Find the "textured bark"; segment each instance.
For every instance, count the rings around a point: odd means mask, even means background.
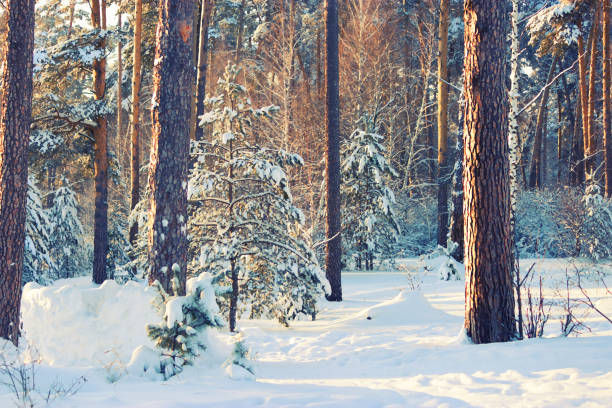
[[[123,126],[122,119],[122,78],[123,74],[122,59],[122,45],[121,41],[118,41],[117,48],[117,70],[118,74],[117,89],[117,136],[121,139]],[[120,31],[121,30],[122,22],[122,14],[119,12],[117,25]]]
[[[595,0],[595,6],[596,10],[593,22],[592,34],[589,69],[588,112],[588,124],[587,128],[588,138],[588,148],[586,151],[586,174],[589,179],[595,177],[595,156],[597,149],[595,135],[595,118],[594,116],[596,100],[596,91],[597,61],[598,52],[600,13],[599,2]]]
[[[148,239],[149,247],[149,284],[158,280],[166,291],[171,291],[171,280],[176,275],[179,280],[178,294],[183,295],[185,291],[187,260],[187,237],[186,233],[187,213],[187,178],[192,89],[195,78],[192,62],[193,21],[194,3],[188,0],[163,0],[160,5],[156,39],[156,55],[154,69],[154,88],[152,112],[153,129],[149,177],[149,190],[152,198],[149,219],[150,226]]]
[[[337,0],[327,0],[326,9],[326,107],[327,155],[326,165],[327,203],[326,232],[327,240],[326,267],[326,276],[331,286],[331,294],[326,298],[331,301],[342,301],[341,274],[341,257],[342,253],[341,238],[340,163],[339,88],[339,70],[338,37],[339,33],[338,20],[338,7]]]
[[[465,100],[464,148],[464,215],[466,291],[465,325],[467,334],[476,344],[511,340],[515,335],[514,300],[511,276],[513,265],[510,224],[510,206],[508,144],[507,135],[507,98],[505,86],[506,72],[506,40],[508,17],[505,3],[494,0],[466,0],[464,4],[465,38],[464,82]]]
[[[135,0],[135,20],[134,24],[133,53],[132,92],[132,116],[130,132],[130,184],[131,198],[130,209],[133,210],[140,200],[140,179],[139,175],[140,165],[140,146],[139,141],[140,119],[140,99],[141,77],[141,56],[142,34],[142,0]],[[130,227],[129,238],[131,244],[135,245],[138,234],[138,223],[134,222]]]
[[[610,83],[611,77],[610,71],[611,67],[610,56],[610,0],[603,0],[602,33],[602,42],[603,56],[602,60],[603,68],[603,80],[602,84],[603,92],[603,133],[604,155],[605,183],[605,196],[609,198],[612,196],[612,148],[610,115],[611,103],[610,95],[611,89]]]
[[[441,246],[446,246],[448,234],[448,222],[449,218],[448,207],[449,175],[447,152],[448,144],[448,39],[449,13],[449,0],[440,0],[439,43],[438,68],[438,173],[437,178],[438,190],[437,199],[438,203],[437,207],[438,211],[438,230],[437,243]]]
[[[543,135],[546,124],[545,118],[550,90],[556,67],[559,57],[555,55],[552,62],[548,73],[544,90],[542,94],[538,111],[532,158],[530,168],[529,188],[542,188],[542,155]]]
[[[9,339],[17,346],[19,334],[19,324],[25,233],[28,149],[31,117],[32,93],[32,79],[34,36],[34,0],[9,0],[7,4],[8,26],[6,41],[2,47],[3,65],[0,82],[3,86],[0,90],[0,338]]]
[[[106,278],[106,259],[108,247],[108,166],[107,141],[107,120],[105,116],[99,116],[96,120],[96,125],[93,130],[94,142],[94,166],[95,188],[94,233],[93,282],[100,285]],[[106,60],[104,58],[93,62],[93,89],[96,100],[103,100],[105,96],[106,66]],[[92,10],[91,19],[93,28],[105,28],[106,15],[105,3],[100,4],[98,0],[92,0],[91,4]],[[100,40],[95,46],[104,51],[106,47],[105,40]]]
[[[213,0],[202,0],[203,3],[201,8],[198,55],[198,67],[196,85],[196,121],[195,140],[202,140],[204,137],[204,129],[198,125],[198,118],[204,114],[204,103],[206,91],[206,82],[208,65],[207,64],[208,40],[208,31],[213,5]]]

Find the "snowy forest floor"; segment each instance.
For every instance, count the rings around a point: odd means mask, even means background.
[[[113,383],[108,382],[109,373],[126,363],[131,349],[146,339],[140,320],[151,318],[139,304],[146,303],[146,296],[137,297],[135,284],[131,292],[117,285],[95,288],[84,278],[56,283],[52,288],[26,289],[23,310],[26,338],[38,352],[42,361],[37,368],[37,387],[44,392],[56,379],[67,385],[82,375],[88,380],[75,395],[56,399],[51,407],[140,407],[145,408],[245,407],[542,407],[609,407],[612,400],[612,326],[594,312],[578,307],[577,312],[592,330],[578,337],[560,337],[559,307],[553,305],[543,338],[501,344],[469,345],[462,334],[464,299],[464,281],[441,282],[434,272],[422,272],[422,260],[401,260],[399,272],[343,273],[344,302],[336,304],[323,302],[317,321],[294,322],[289,329],[270,321],[241,321],[239,325],[252,352],[257,377],[249,380],[232,380],[213,358],[206,359],[166,382],[161,382],[125,375]],[[541,272],[547,300],[559,299],[565,288],[565,271],[570,262],[566,260],[522,260],[522,270],[536,262],[534,286]],[[603,311],[612,316],[612,297],[601,297],[591,281],[589,293]],[[0,407],[13,407],[13,396],[0,387]],[[58,305],[48,304],[61,298],[74,300]],[[579,297],[575,289],[571,297]],[[219,353],[219,345],[211,354]],[[132,306],[121,309],[126,302]]]

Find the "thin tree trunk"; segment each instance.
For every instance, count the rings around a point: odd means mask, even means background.
[[[96,125],[93,130],[94,142],[94,163],[95,185],[94,234],[93,277],[93,283],[100,284],[106,280],[106,259],[108,247],[108,165],[107,142],[107,118],[103,115],[96,117]],[[103,100],[105,96],[106,66],[106,58],[93,61],[93,88],[96,100]],[[106,12],[104,0],[101,6],[99,0],[92,0],[91,4],[92,10],[91,18],[94,29],[105,29],[106,21]],[[102,39],[97,42],[96,47],[104,52],[106,45],[106,41]]]
[[[35,0],[8,0],[6,11],[8,16],[6,43],[2,50],[3,64],[0,80],[1,85],[0,92],[0,337],[18,344],[20,321],[21,285],[24,255],[28,168],[28,149],[30,129],[33,86],[32,79],[34,39]]]
[[[463,180],[462,176],[463,170],[463,113],[463,93],[460,98],[458,112],[459,112],[458,131],[456,143],[455,162],[452,179],[452,186],[451,203],[452,207],[449,231],[449,240],[457,246],[451,254],[458,261],[463,263],[464,257],[464,235],[463,230],[464,226],[463,215]],[[449,248],[450,242],[447,246]]]
[[[588,136],[588,148],[586,151],[587,160],[586,158],[587,169],[586,174],[589,179],[595,178],[595,156],[597,149],[595,135],[595,120],[594,116],[596,99],[596,87],[597,57],[598,52],[600,13],[600,8],[597,1],[595,1],[595,14],[593,22],[589,74],[588,117],[588,124],[587,128]]]
[[[586,179],[588,173],[589,167],[587,163],[588,159],[588,145],[589,139],[588,128],[589,124],[588,115],[588,104],[587,81],[587,67],[586,62],[587,58],[582,34],[579,34],[577,41],[578,50],[579,78],[579,89],[581,112],[582,133],[583,143],[582,149],[583,153],[582,161],[583,171]],[[590,49],[591,43],[593,39],[595,24],[593,24],[588,41],[587,49]]]
[[[438,69],[438,173],[437,177],[438,191],[437,197],[438,203],[438,232],[437,243],[441,246],[446,246],[448,235],[448,202],[449,176],[447,152],[448,142],[448,66],[447,62],[448,56],[448,37],[449,15],[449,0],[440,0],[439,42]]]
[[[510,227],[511,251],[513,255],[514,262],[512,266],[512,272],[515,279],[516,300],[517,308],[517,324],[519,332],[519,338],[523,339],[522,309],[520,287],[520,270],[519,259],[516,242],[516,218],[517,198],[519,186],[517,173],[517,169],[519,165],[519,110],[518,105],[520,88],[519,77],[520,37],[519,36],[519,0],[512,0],[512,7],[511,22],[512,26],[511,35],[511,70],[510,74],[511,86],[508,97],[509,101],[509,120],[508,127],[509,135],[508,139],[509,147],[509,167],[510,189]]]
[[[240,61],[241,55],[244,27],[244,16],[245,12],[246,0],[242,0],[239,10],[238,27],[238,31],[236,47],[235,58],[235,62],[237,63]]]
[[[542,94],[538,111],[536,130],[534,141],[533,153],[530,168],[529,188],[542,188],[541,164],[542,154],[541,150],[543,133],[545,125],[545,113],[547,108],[548,98],[550,93],[551,83],[553,79],[557,63],[558,63],[559,57],[555,54],[547,75],[545,88]]]
[[[122,95],[122,78],[123,74],[122,59],[122,44],[119,39],[117,46],[117,70],[118,74],[117,89],[117,135],[120,139],[122,135]],[[122,22],[122,15],[120,12],[118,15],[118,21],[117,25],[119,30],[121,30]]]
[[[163,0],[160,5],[156,41],[156,55],[154,67],[154,90],[152,104],[152,118],[153,126],[149,178],[149,190],[151,194],[151,206],[149,218],[149,284],[158,280],[167,292],[172,293],[172,280],[176,275],[179,284],[178,295],[184,295],[185,291],[187,264],[187,236],[186,232],[189,137],[192,92],[195,75],[192,58],[193,24],[194,2],[189,0]]]
[[[514,300],[512,282],[513,256],[510,223],[510,192],[508,139],[499,135],[507,135],[507,110],[505,57],[507,28],[508,23],[505,3],[495,0],[466,0],[464,4],[465,38],[465,70],[464,181],[464,224],[465,246],[466,288],[465,326],[468,337],[475,343],[510,341],[515,335]]]
[[[341,268],[342,245],[341,241],[340,174],[340,129],[339,122],[340,118],[339,103],[339,49],[338,38],[339,34],[338,19],[338,7],[337,0],[327,0],[326,15],[326,114],[325,122],[327,129],[327,158],[326,162],[327,208],[326,233],[327,239],[326,270],[326,276],[331,286],[331,293],[326,297],[330,301],[342,301]]]
[[[602,61],[603,67],[603,81],[602,85],[603,89],[603,132],[605,179],[605,196],[609,199],[612,195],[612,148],[610,115],[611,113],[611,98],[610,94],[611,90],[610,79],[611,81],[610,40],[610,4],[609,0],[603,0],[603,16],[602,39],[603,57]]]
[[[198,125],[198,118],[204,114],[204,102],[206,95],[206,82],[208,65],[207,64],[208,38],[208,32],[213,5],[213,0],[202,0],[203,4],[201,9],[200,24],[198,58],[198,67],[196,85],[196,121],[195,140],[203,140],[204,136],[204,128]]]
[[[140,200],[140,152],[139,136],[140,124],[140,99],[141,77],[141,57],[142,35],[142,0],[135,0],[135,20],[134,24],[133,53],[132,92],[132,117],[130,133],[130,168],[131,200],[130,207],[133,211]],[[131,244],[135,245],[138,234],[138,222],[134,222],[130,227],[129,239]]]

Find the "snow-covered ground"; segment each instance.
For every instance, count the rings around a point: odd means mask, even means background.
[[[254,379],[232,380],[221,366],[230,351],[229,335],[212,335],[209,355],[167,382],[153,381],[124,373],[132,350],[139,344],[148,344],[143,325],[159,319],[149,305],[151,293],[134,282],[122,287],[110,282],[95,288],[85,278],[59,282],[50,288],[28,287],[24,293],[23,313],[26,338],[37,349],[42,362],[37,370],[37,387],[44,392],[56,378],[66,385],[83,375],[88,380],[75,395],[54,400],[52,407],[181,407],[469,407],[610,407],[612,403],[612,326],[593,312],[583,317],[592,330],[579,337],[560,338],[559,310],[553,307],[544,338],[502,344],[470,345],[462,337],[464,285],[462,281],[441,282],[433,272],[422,274],[422,261],[404,260],[399,272],[343,273],[344,302],[338,304],[322,303],[322,311],[315,322],[296,322],[288,329],[270,321],[240,321],[240,327],[252,352],[256,374]],[[543,274],[546,298],[554,298],[562,289],[568,262],[563,260],[537,260],[536,270]],[[597,298],[603,294],[591,288],[590,293],[603,311],[612,316],[612,296]],[[0,407],[12,407],[12,396],[0,387]],[[532,262],[524,259],[522,266],[526,269]]]

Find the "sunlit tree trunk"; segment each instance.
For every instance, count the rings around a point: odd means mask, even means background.
[[[8,20],[6,42],[2,48],[2,63],[0,98],[0,338],[8,339],[17,345],[19,336],[21,289],[24,253],[28,170],[28,149],[30,129],[33,85],[32,80],[33,61],[35,0],[8,0],[7,6]]]
[[[207,63],[208,41],[208,32],[213,6],[213,0],[202,0],[203,3],[201,8],[198,56],[198,67],[196,85],[196,121],[195,140],[202,140],[204,136],[204,129],[198,125],[198,118],[204,114],[204,102],[206,95],[206,87],[207,71],[208,67]]]
[[[108,247],[108,173],[107,132],[107,120],[105,115],[99,115],[96,119],[96,125],[93,130],[94,142],[94,166],[95,188],[94,232],[93,283],[100,284],[106,279],[106,259]],[[93,87],[95,100],[101,100],[105,99],[106,65],[106,58],[93,61]],[[91,18],[93,29],[106,29],[106,10],[104,0],[101,5],[99,0],[91,0]],[[106,40],[100,39],[95,46],[104,53],[106,46]]]
[[[132,115],[130,127],[130,184],[131,198],[130,207],[132,211],[140,200],[140,179],[139,175],[140,167],[140,146],[139,142],[140,120],[140,99],[141,77],[141,56],[142,34],[142,0],[135,0],[135,10],[133,48],[132,96]],[[130,227],[129,238],[131,244],[134,245],[136,241],[138,233],[138,223],[134,222]]]
[[[591,178],[595,177],[595,157],[597,150],[595,135],[595,120],[596,88],[596,81],[599,35],[599,25],[601,16],[599,2],[595,0],[595,14],[593,22],[591,46],[590,56],[589,71],[588,107],[588,121],[587,131],[588,135],[588,148],[586,151],[586,173],[587,177]]]
[[[438,191],[437,199],[438,201],[438,245],[446,246],[448,231],[448,205],[449,173],[447,160],[448,132],[448,45],[449,7],[449,0],[440,0],[439,43],[438,68],[438,173],[437,177]]]
[[[340,118],[339,105],[339,46],[338,7],[337,0],[327,0],[326,9],[326,102],[327,151],[326,170],[327,194],[327,208],[326,233],[327,239],[326,274],[331,286],[331,294],[326,298],[331,301],[342,301],[341,275],[341,266],[342,246],[341,241],[340,158],[340,129],[339,122]]]
[[[465,35],[464,85],[465,99],[464,149],[464,221],[466,282],[465,326],[467,334],[474,343],[486,343],[512,340],[515,335],[514,302],[512,279],[513,257],[510,230],[510,189],[507,129],[506,61],[506,41],[508,18],[505,3],[494,0],[465,0],[464,7]]]
[[[153,126],[149,176],[149,189],[151,196],[151,205],[149,217],[149,283],[159,281],[166,291],[172,292],[172,279],[176,276],[179,281],[178,294],[183,295],[185,291],[187,260],[187,199],[189,136],[192,91],[195,78],[192,56],[194,2],[189,0],[163,0],[160,5],[156,39],[156,55],[153,74],[154,88],[152,103],[152,118]]]

